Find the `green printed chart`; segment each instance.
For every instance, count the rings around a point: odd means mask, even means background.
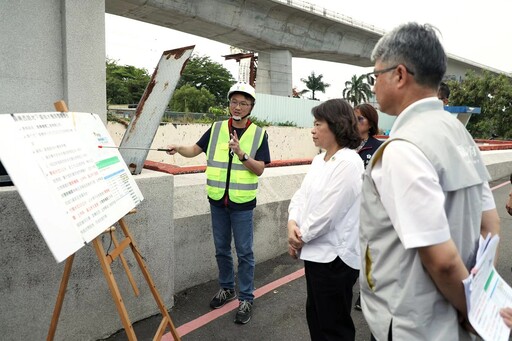
[[[48,112],[44,113],[0,114],[0,158],[54,257],[59,262],[65,259],[117,221],[142,201],[143,197],[124,161],[116,148],[98,148],[98,146],[115,146],[102,121],[97,115],[89,113],[59,112]]]

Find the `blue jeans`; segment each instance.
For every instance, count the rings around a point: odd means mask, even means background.
[[[226,289],[235,289],[233,258],[231,248],[232,234],[235,242],[235,247],[238,259],[238,270],[239,298],[253,303],[254,297],[254,273],[255,263],[253,251],[253,210],[235,211],[225,207],[217,207],[210,204],[214,244],[215,244],[216,258],[219,271],[219,277],[218,279],[220,287]]]

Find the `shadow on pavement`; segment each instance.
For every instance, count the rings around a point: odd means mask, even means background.
[[[306,291],[305,277],[301,276],[297,279],[289,282],[263,295],[255,300],[252,320],[247,325],[238,325],[233,322],[235,310],[231,311],[185,335],[179,334],[183,341],[206,340],[243,340],[250,341],[273,340],[291,340],[300,341],[310,340],[305,313]],[[209,302],[218,289],[217,281],[211,281],[183,291],[175,295],[175,305],[169,312],[176,328],[196,319],[210,312]],[[297,271],[303,267],[303,261],[293,260],[287,253],[276,258],[256,265],[255,278],[256,289]],[[161,315],[156,315],[133,324],[138,340],[152,340],[161,320]],[[352,314],[357,331],[356,340],[369,340],[370,334],[361,311],[353,310]],[[110,337],[102,340],[109,341],[123,341],[127,339],[123,329]],[[354,303],[358,293],[358,283],[354,287]]]

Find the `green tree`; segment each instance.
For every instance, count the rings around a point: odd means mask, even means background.
[[[196,89],[194,86],[186,84],[180,88],[175,91],[171,100],[170,104],[171,110],[176,111],[182,112],[186,112],[207,113],[209,109],[215,102],[215,97],[206,88]]]
[[[310,75],[306,78],[308,79],[301,78],[301,80],[311,92],[312,94],[311,99],[314,100],[318,100],[315,96],[315,92],[319,91],[323,93],[325,93],[325,89],[331,85],[322,81],[323,75],[321,74],[317,76],[316,76],[314,71],[312,71]]]
[[[193,55],[189,60],[184,69],[177,87],[180,88],[186,84],[193,86],[197,89],[204,88],[214,95],[216,105],[225,105],[227,101],[226,97],[230,87],[235,81],[230,72],[219,63],[213,61],[207,56],[197,56]]]
[[[486,71],[481,74],[477,74],[473,71],[469,71],[466,75],[465,79],[460,82],[454,81],[447,82],[451,91],[449,101],[451,106],[460,106],[481,107],[481,114],[473,115],[468,123],[467,128],[475,138],[488,138],[495,134],[500,139],[508,139],[512,138],[512,80],[508,77],[502,74],[498,75]]]
[[[150,77],[146,69],[142,69],[127,65],[118,65],[116,60],[106,59],[106,81],[107,103],[112,104],[127,104],[138,103],[142,96],[146,87],[150,80]]]
[[[366,75],[362,75],[358,77],[357,75],[353,75],[351,81],[345,82],[345,88],[342,94],[343,98],[350,102],[355,106],[359,104],[364,102],[368,102],[369,99],[372,95],[371,86],[365,81],[367,80]]]

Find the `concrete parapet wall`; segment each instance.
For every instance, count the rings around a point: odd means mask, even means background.
[[[142,174],[134,177],[145,198],[138,208],[138,213],[125,218],[167,308],[172,308],[175,293],[216,278],[217,272],[211,230],[209,207],[204,186],[205,173],[175,175],[164,174],[144,169]],[[15,188],[0,188],[0,263],[0,328],[4,340],[39,340],[44,338],[48,330],[65,262],[57,265]],[[77,252],[63,308],[57,329],[56,340],[95,340],[123,328],[92,246],[86,246]],[[286,226],[288,205],[293,193],[298,189],[309,165],[267,168],[260,179],[258,202],[255,212],[255,255],[257,264],[286,252],[287,238]],[[142,295],[136,299],[118,261],[114,265],[113,270],[132,322],[139,320],[159,312],[132,255],[125,251],[131,269]],[[512,151],[484,151],[484,159],[494,179],[509,175],[512,168]],[[103,244],[106,250],[110,242],[108,235],[103,235]]]
[[[137,209],[137,214],[127,216],[126,220],[167,308],[172,308],[174,293],[205,282],[217,277],[208,200],[205,191],[205,173],[176,176],[145,170],[135,178],[145,198]],[[36,340],[44,338],[48,331],[64,267],[64,262],[57,265],[14,186],[0,188],[0,256],[3,261],[0,267],[0,294],[2,298],[2,308],[0,312],[0,328],[8,340]],[[57,328],[55,340],[96,340],[123,328],[92,246],[88,245],[79,250],[76,254],[60,319]],[[290,198],[298,187],[309,166],[268,168],[260,179],[258,203],[255,213],[255,255],[257,263],[276,257],[286,251],[287,234],[286,230],[287,210]],[[129,252],[125,252],[130,268],[141,291],[141,297],[135,298],[118,260],[114,264],[113,271],[132,322],[148,317],[159,312],[133,256]],[[108,235],[102,235],[105,250],[109,248],[110,239]],[[31,320],[31,328],[26,328],[26,320]]]
[[[489,172],[493,180],[498,179],[509,176],[512,172],[512,150],[491,150],[482,152],[483,158]]]
[[[265,127],[268,134],[269,147],[272,160],[281,160],[300,159],[307,158],[311,159],[319,152],[318,148],[314,146],[310,128],[284,127],[280,126]],[[151,148],[164,148],[170,144],[192,145],[196,143],[200,138],[209,128],[211,124],[162,124],[158,129],[153,141]],[[180,166],[180,167],[187,166],[206,165],[206,160],[204,152],[194,158],[186,158],[178,154],[171,156],[164,152],[154,151],[149,151],[147,160]],[[124,134],[126,127],[118,123],[108,122],[107,128],[116,145],[119,146]],[[308,114],[312,121],[313,119],[312,114]]]
[[[2,187],[0,191],[0,256],[2,262],[0,266],[0,328],[3,340],[43,340],[48,332],[64,268],[65,262],[57,264],[20,197],[14,187]],[[172,221],[173,207],[172,202],[173,176],[149,171],[138,177],[136,181],[145,198],[138,208],[138,213],[126,217],[126,221],[164,302],[169,309],[173,305],[174,281],[174,234]],[[76,252],[66,294],[56,332],[55,340],[94,340],[110,335],[123,327],[92,244],[87,245]],[[132,322],[151,316],[158,312],[158,308],[131,252],[124,251],[125,256],[141,294],[136,299],[118,259],[113,265],[113,271],[129,315]],[[107,234],[102,237],[104,249],[108,250],[111,238]]]
[[[211,229],[210,210],[205,188],[205,173],[175,175],[174,218],[175,230],[175,265],[176,269],[175,288],[177,292],[198,284],[217,278],[218,273],[216,263]],[[254,244],[255,258],[257,263],[276,257],[286,251],[287,239],[287,210],[290,199],[299,186],[309,166],[292,166],[266,169],[260,180],[257,200],[258,204],[254,214]]]

